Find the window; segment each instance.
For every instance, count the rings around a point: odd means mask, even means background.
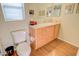
[[[5,3],[1,4],[2,6],[3,13],[5,20],[5,21],[9,21],[22,20],[24,19],[24,13],[23,8],[23,4],[17,3]]]

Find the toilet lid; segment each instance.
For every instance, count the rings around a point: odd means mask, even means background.
[[[31,51],[31,49],[30,45],[25,42],[18,44],[16,48],[17,52],[18,55],[21,56],[29,56]]]

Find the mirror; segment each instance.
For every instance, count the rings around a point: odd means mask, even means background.
[[[57,4],[54,4],[53,11],[53,16],[60,16],[61,10],[61,6],[63,6],[59,3],[55,3]]]

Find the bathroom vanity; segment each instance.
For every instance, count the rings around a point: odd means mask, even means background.
[[[30,32],[30,36],[32,43],[31,44],[33,49],[37,49],[45,45],[53,40],[55,40],[58,36],[59,31],[60,27],[60,23],[46,23],[42,24],[39,24],[31,26],[31,24],[29,28]]]

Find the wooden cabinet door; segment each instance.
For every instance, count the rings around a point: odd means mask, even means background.
[[[40,28],[36,30],[35,29],[36,39],[36,49],[37,49],[43,46],[48,43],[54,39],[54,26],[49,26],[47,27]]]
[[[30,37],[33,36],[31,37],[35,37],[35,29],[31,28],[29,28],[30,34],[29,32]]]
[[[55,39],[58,37],[60,26],[60,24],[56,24],[58,25],[54,25],[55,29],[54,31],[55,31],[54,35]]]

